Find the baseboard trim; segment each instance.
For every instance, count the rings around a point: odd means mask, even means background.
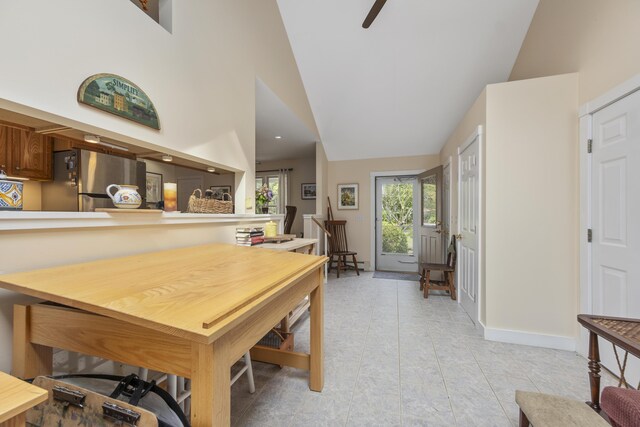
[[[488,340],[516,344],[570,351],[576,351],[576,341],[575,337],[570,337],[542,334],[520,331],[484,327],[484,338]]]

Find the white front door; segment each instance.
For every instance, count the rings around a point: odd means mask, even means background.
[[[592,314],[607,316],[640,318],[640,192],[637,186],[640,182],[640,92],[636,92],[593,114],[591,175],[592,279]],[[614,373],[619,372],[611,344],[600,339],[600,353],[603,364]],[[627,368],[627,379],[636,386],[640,377],[640,364],[636,358],[630,356]]]
[[[459,170],[459,191],[458,195],[459,225],[460,233],[458,243],[458,259],[457,263],[458,279],[458,293],[461,304],[472,320],[477,324],[479,298],[478,294],[479,270],[480,194],[480,161],[479,150],[481,134],[478,132],[468,143],[460,147],[458,160]]]
[[[419,205],[417,179],[414,175],[407,177],[398,176],[394,177],[376,177],[376,269],[385,271],[418,272],[417,252],[418,254],[417,222],[419,215]]]

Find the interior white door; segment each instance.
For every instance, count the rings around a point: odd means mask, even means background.
[[[640,193],[636,186],[640,181],[640,92],[636,92],[593,114],[591,183],[592,269],[592,314],[608,316],[640,318]],[[600,353],[603,364],[614,373],[619,372],[611,345],[600,339]],[[627,378],[637,387],[640,377],[640,364],[636,358],[630,356],[627,368]]]
[[[420,221],[419,225],[420,235],[420,261],[431,263],[444,263],[444,257],[442,231],[442,190],[443,170],[442,165],[418,175],[418,180],[420,191]],[[442,276],[440,272],[432,272],[432,278],[436,280],[442,280]]]
[[[460,233],[458,243],[458,259],[457,263],[458,279],[458,293],[461,304],[474,323],[478,322],[478,302],[479,264],[480,190],[480,172],[479,145],[480,133],[466,146],[461,147],[459,154],[459,187],[458,200]]]
[[[419,213],[419,204],[417,182],[417,178],[413,176],[404,177],[400,176],[393,177],[376,177],[376,269],[385,271],[418,272],[418,242],[417,233]]]

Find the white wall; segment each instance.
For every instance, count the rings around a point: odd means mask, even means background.
[[[453,229],[457,229],[457,149],[480,124],[484,127],[483,199],[484,231],[481,284],[480,320],[485,326],[487,336],[500,340],[512,340],[519,337],[526,343],[534,336],[539,338],[537,344],[571,348],[577,335],[578,247],[578,150],[577,132],[578,74],[556,76],[489,85],[469,110],[441,151],[442,163],[452,156]]]
[[[578,254],[579,194],[578,175],[578,74],[556,76],[487,86],[486,192],[486,327],[522,331],[573,338],[577,337]]]
[[[637,53],[640,36],[640,2],[635,0],[540,0],[539,4],[509,80],[516,80],[555,75],[574,72],[579,72],[579,103],[581,104],[599,96],[634,76],[640,72],[640,57]]]
[[[105,136],[162,151],[205,159],[208,163],[247,174],[237,174],[238,188],[252,198],[255,151],[255,79],[259,76],[316,135],[317,130],[275,0],[225,0],[194,2],[173,1],[173,32],[170,33],[150,19],[129,1],[96,0],[79,2],[71,0],[48,1],[44,0],[22,1],[0,0],[0,45],[3,57],[12,65],[0,67],[0,107],[10,109]],[[79,86],[90,75],[104,72],[115,73],[133,81],[145,91],[154,103],[158,112],[162,129],[157,131],[78,103],[75,97]]]

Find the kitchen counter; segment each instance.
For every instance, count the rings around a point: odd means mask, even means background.
[[[172,225],[187,225],[225,223],[263,223],[269,221],[283,222],[284,215],[232,214],[202,214],[170,212],[147,213],[131,212],[126,210],[117,213],[97,212],[46,212],[24,211],[0,211],[0,232],[26,230],[69,229],[105,227],[130,227]]]

